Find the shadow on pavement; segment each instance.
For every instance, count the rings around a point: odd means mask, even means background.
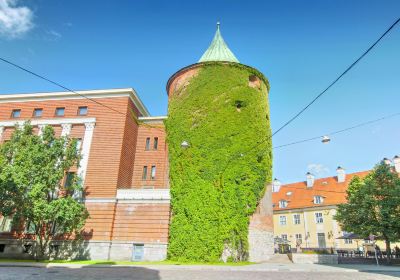
[[[144,280],[157,280],[161,279],[158,270],[156,270],[140,267],[124,267],[122,270],[121,267],[111,267],[107,268],[97,267],[95,265],[78,268],[56,267],[0,267],[0,280],[23,279],[66,280],[96,279],[97,280],[115,279]]]

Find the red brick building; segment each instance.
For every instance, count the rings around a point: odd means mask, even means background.
[[[59,257],[76,257],[92,259],[131,260],[161,260],[166,258],[170,215],[170,199],[167,149],[164,122],[166,116],[156,117],[151,116],[133,89],[126,89],[95,90],[74,92],[58,92],[23,94],[0,95],[0,144],[9,139],[16,125],[29,120],[34,127],[34,132],[40,134],[45,125],[52,125],[57,135],[79,139],[82,157],[79,169],[74,171],[82,178],[84,191],[83,200],[90,214],[85,226],[85,239],[80,245],[61,241],[55,246],[71,246],[67,251],[72,254]],[[248,238],[250,246],[249,257],[250,261],[262,261],[268,259],[273,253],[273,219],[271,197],[271,186],[267,186],[264,196],[260,201],[256,211],[250,219]],[[205,62],[215,61],[235,63],[240,63],[226,45],[220,34],[219,24],[213,41],[198,63],[185,67],[174,74],[169,80],[167,86],[168,95],[187,84]],[[0,257],[28,257],[4,217],[0,217]],[[260,78],[250,76],[249,87],[260,87],[261,83]]]
[[[72,92],[60,92],[25,94],[0,95],[0,141],[3,142],[9,139],[16,125],[29,120],[34,127],[35,133],[40,134],[45,125],[52,125],[57,135],[61,135],[79,139],[82,157],[79,169],[75,171],[81,176],[84,186],[84,202],[90,213],[85,228],[86,237],[85,248],[85,256],[94,259],[132,259],[133,248],[136,248],[136,258],[156,260],[165,258],[168,236],[169,210],[168,168],[167,151],[163,121],[164,117],[151,117],[134,90],[129,88],[123,89],[80,91],[79,95]],[[22,247],[13,237],[12,228],[4,226],[6,221],[2,217],[3,225],[0,229],[0,245],[3,257],[18,256],[22,254]]]

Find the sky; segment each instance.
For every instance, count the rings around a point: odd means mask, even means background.
[[[167,115],[167,97],[165,87],[168,78],[178,70],[197,61],[209,45],[215,33],[217,20],[221,22],[221,33],[230,48],[241,63],[257,68],[268,78],[271,86],[269,96],[272,131],[276,130],[317,95],[369,47],[400,15],[400,0],[326,0],[238,1],[234,0],[192,1],[121,1],[0,0],[0,56],[36,72],[75,90],[133,87],[153,116]],[[400,76],[400,24],[391,33],[341,80],[297,119],[273,138],[274,146],[325,134],[384,116],[400,112],[399,80]],[[305,175],[309,170],[318,177],[333,176],[338,165],[342,166],[348,173],[370,169],[384,157],[392,158],[400,152],[400,116],[333,136],[327,145],[317,140],[274,150],[274,177],[285,183],[305,180]],[[32,92],[58,91],[61,89],[0,62],[0,94]]]

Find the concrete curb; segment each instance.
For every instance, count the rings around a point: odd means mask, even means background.
[[[271,272],[350,272],[371,272],[369,273],[378,272],[400,272],[400,268],[392,267],[389,269],[386,267],[368,267],[370,266],[360,267],[326,266],[314,265],[302,266],[302,267],[284,264],[259,264],[244,266],[220,266],[186,265],[99,265],[77,264],[55,263],[18,262],[0,262],[0,267],[26,267],[49,268],[69,268],[73,269],[86,268],[147,268],[161,271],[164,270],[182,270],[199,271],[199,270],[224,271]]]

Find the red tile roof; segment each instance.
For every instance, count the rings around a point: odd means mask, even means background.
[[[305,181],[282,185],[279,191],[272,193],[273,207],[274,211],[282,210],[303,208],[323,206],[340,204],[346,202],[346,191],[351,179],[355,176],[364,177],[371,171],[364,171],[348,174],[347,173],[345,182],[339,183],[336,176],[317,179],[315,179],[313,187],[308,188]],[[323,204],[314,204],[314,196],[323,196]],[[288,202],[286,208],[279,208],[279,200],[285,200]]]

